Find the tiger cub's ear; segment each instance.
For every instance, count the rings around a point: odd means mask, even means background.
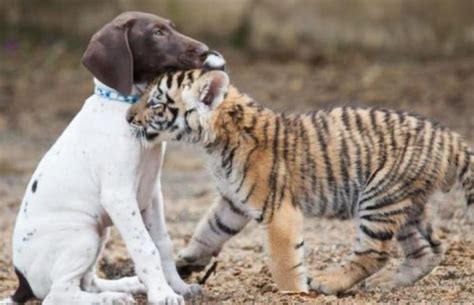
[[[224,98],[224,96],[228,90],[229,84],[229,77],[225,72],[221,71],[210,71],[205,74],[199,81],[199,95],[198,100],[202,103],[213,109],[219,104],[221,103]]]

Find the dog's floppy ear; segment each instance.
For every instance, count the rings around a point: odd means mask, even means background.
[[[130,19],[124,19],[116,19],[106,25],[93,36],[82,58],[82,62],[87,69],[101,82],[125,95],[130,95],[133,83],[133,56],[129,44],[128,34],[129,32],[129,23]]]

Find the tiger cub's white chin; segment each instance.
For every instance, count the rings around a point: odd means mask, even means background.
[[[225,70],[226,61],[222,55],[216,51],[210,51],[207,56],[207,57],[204,62],[203,67],[204,65],[204,69],[213,70]]]

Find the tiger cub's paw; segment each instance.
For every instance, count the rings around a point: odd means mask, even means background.
[[[347,290],[353,286],[357,282],[356,275],[351,275],[350,271],[346,268],[342,267],[331,267],[317,273],[315,275],[312,279],[308,279],[308,283],[310,290],[330,295],[336,294]]]
[[[392,270],[387,268],[378,272],[365,280],[363,284],[364,289],[369,290],[376,290],[380,289],[385,290],[391,290],[399,286],[403,286],[397,278],[397,274],[396,270]]]
[[[178,253],[178,258],[176,262],[176,266],[180,277],[184,279],[189,277],[193,272],[199,272],[205,269],[210,262],[213,256],[209,256],[197,257],[191,256],[186,253],[186,248]]]

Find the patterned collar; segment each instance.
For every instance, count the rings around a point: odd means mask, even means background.
[[[96,82],[94,91],[96,95],[97,95],[111,101],[117,101],[132,104],[136,103],[140,98],[140,94],[128,95],[123,95],[117,91],[108,87],[104,85],[99,82]]]

